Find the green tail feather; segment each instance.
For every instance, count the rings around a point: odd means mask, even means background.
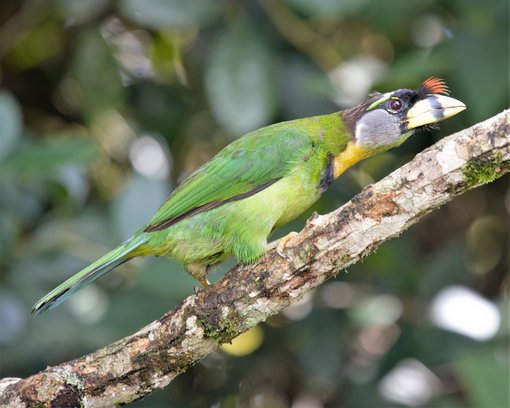
[[[144,235],[139,235],[131,238],[95,262],[79,272],[61,284],[37,302],[31,311],[35,315],[39,314],[47,310],[51,310],[66,300],[79,290],[93,281],[131,258],[129,255],[134,249],[147,242],[148,238]]]

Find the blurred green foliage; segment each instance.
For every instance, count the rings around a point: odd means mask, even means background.
[[[404,0],[290,0],[286,1],[126,0],[2,0],[0,7],[0,314],[1,376],[26,376],[46,367],[84,354],[128,334],[156,318],[192,292],[194,283],[175,262],[158,258],[133,261],[89,287],[61,307],[34,320],[29,315],[31,305],[54,286],[107,251],[144,224],[178,182],[232,140],[245,132],[278,121],[334,111],[357,103],[373,88],[382,91],[416,86],[429,75],[445,77],[455,97],[465,102],[469,110],[443,123],[441,132],[421,133],[397,150],[368,160],[345,174],[312,210],[277,234],[299,229],[311,211],[329,212],[353,196],[363,185],[379,179],[440,137],[494,115],[508,106],[508,2],[504,0]],[[220,350],[136,406],[359,407],[363,406],[508,407],[508,272],[510,196],[507,177],[458,198],[313,293],[296,306],[260,325],[238,358]],[[441,310],[438,294],[449,288],[463,288],[469,301]],[[432,317],[435,309],[441,319],[450,313],[475,331],[447,330]],[[213,274],[216,278],[233,265],[233,260]]]

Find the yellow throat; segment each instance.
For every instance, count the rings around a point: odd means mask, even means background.
[[[339,177],[344,171],[351,167],[358,162],[374,154],[373,150],[368,149],[360,146],[351,141],[347,145],[346,149],[339,154],[334,158],[334,175],[335,179]]]

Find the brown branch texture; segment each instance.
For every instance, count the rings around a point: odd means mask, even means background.
[[[307,292],[340,271],[371,253],[383,242],[398,235],[425,215],[466,191],[494,180],[510,171],[510,109],[489,119],[443,139],[379,182],[369,186],[349,202],[330,214],[312,217],[301,232],[289,242],[286,248],[287,258],[281,258],[272,249],[257,263],[235,267],[215,285],[187,298],[175,308],[134,334],[90,354],[45,370],[25,379],[9,378],[0,381],[0,407],[45,406],[49,407],[72,406],[100,407],[129,403],[167,385],[178,375],[226,342],[298,300]]]

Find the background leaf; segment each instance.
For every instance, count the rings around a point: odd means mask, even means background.
[[[6,158],[13,150],[21,135],[22,127],[22,120],[20,107],[14,97],[8,92],[0,91],[0,162]]]
[[[508,381],[510,374],[508,367],[508,350],[504,351],[498,351],[489,349],[465,356],[457,363],[457,368],[459,376],[467,392],[469,400],[472,406],[483,407],[503,407],[508,406],[509,400],[509,386]]]
[[[122,0],[120,3],[120,11],[135,22],[149,28],[159,29],[180,28],[192,27],[196,25],[200,25],[213,20],[219,11],[222,1],[194,0],[187,0],[184,2],[177,0]]]
[[[57,171],[67,164],[83,164],[94,159],[97,153],[96,147],[90,140],[82,139],[62,139],[44,143],[25,143],[16,150],[16,154],[6,161],[3,166],[4,172],[32,178],[44,177],[51,175],[55,175]]]
[[[235,135],[239,135],[255,129],[268,123],[274,113],[276,100],[276,96],[273,69],[273,60],[269,49],[250,24],[244,21],[234,23],[218,38],[212,49],[208,65],[205,74],[205,83],[210,107],[216,118],[224,128]]]

